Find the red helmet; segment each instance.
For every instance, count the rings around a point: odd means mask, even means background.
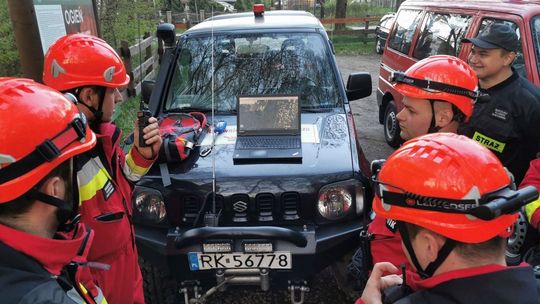
[[[88,128],[84,115],[79,112],[75,104],[70,101],[57,91],[28,79],[12,78],[0,78],[0,142],[0,203],[8,202],[22,195],[32,188],[50,172],[59,165],[68,159],[92,148],[96,142],[95,134]]]
[[[111,46],[110,46],[103,40],[97,37],[83,34],[72,34],[61,37],[52,44],[46,54],[43,73],[43,82],[47,85],[60,91],[64,91],[83,86],[92,85],[114,88],[120,88],[126,86],[130,80],[123,63],[121,59]]]
[[[425,87],[425,83],[417,83],[398,81],[394,84],[394,88],[403,95],[414,98],[443,100],[453,104],[464,113],[467,118],[471,116],[473,111],[474,98],[477,93],[478,78],[476,74],[467,63],[460,59],[449,55],[434,55],[419,61],[410,67],[405,71],[404,75],[410,79],[416,79],[422,81],[431,81],[454,87],[446,91],[436,87],[430,88]],[[456,88],[461,89],[461,94],[456,94]]]
[[[490,239],[502,233],[516,221],[518,214],[504,214],[489,220],[484,220],[472,215],[472,209],[489,201],[494,194],[507,190],[511,182],[508,173],[496,156],[486,148],[466,137],[450,133],[434,133],[410,140],[392,154],[387,160],[378,174],[376,184],[377,191],[373,206],[374,211],[380,216],[417,225],[440,234],[448,238],[466,243],[479,243]]]

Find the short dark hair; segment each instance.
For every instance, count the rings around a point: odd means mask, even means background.
[[[441,102],[450,103],[452,108],[453,116],[452,120],[457,122],[460,123],[464,122],[466,117],[464,113],[454,104],[449,102],[449,101],[437,99],[432,99],[430,100],[432,103],[437,102]]]
[[[456,245],[454,249],[458,254],[460,256],[467,259],[471,264],[479,264],[476,262],[484,261],[487,259],[498,257],[502,254],[504,255],[504,252],[506,248],[506,239],[498,236],[480,243],[465,243],[456,241]],[[429,230],[414,224],[409,223],[405,223],[411,240],[418,234],[420,230]]]
[[[23,214],[28,210],[35,200],[27,197],[26,193],[10,201],[2,204],[0,204],[0,218],[7,217],[11,217]],[[33,187],[33,189],[38,189],[49,179],[57,176],[62,178],[65,182],[70,182],[71,177],[70,175],[71,173],[70,158],[59,165],[50,172]]]

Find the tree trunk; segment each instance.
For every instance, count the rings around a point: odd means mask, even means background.
[[[336,5],[336,9],[335,18],[346,18],[347,2],[347,0],[337,0]],[[337,31],[344,30],[345,28],[345,24],[341,23],[339,24],[335,24],[334,30]]]
[[[395,11],[397,12],[401,4],[404,0],[396,0],[396,4]]]
[[[33,79],[38,82],[42,82],[42,76],[44,57],[38,24],[35,12],[34,4],[32,0],[8,0],[7,5],[11,19],[16,45],[19,52],[20,61],[22,72],[24,77]]]

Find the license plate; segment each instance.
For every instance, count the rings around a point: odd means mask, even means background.
[[[255,253],[251,254],[241,253],[209,253],[191,252],[187,254],[191,271],[215,269],[226,269],[249,268],[292,269],[291,252]]]

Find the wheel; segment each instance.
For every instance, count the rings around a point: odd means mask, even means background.
[[[400,136],[400,129],[398,121],[396,116],[397,114],[396,107],[393,101],[390,101],[386,107],[384,117],[384,131],[385,139],[391,147],[396,148],[400,146],[403,141]]]
[[[329,267],[330,273],[333,277],[338,288],[344,295],[348,297],[348,302],[353,302],[361,296],[365,283],[365,282],[360,283],[358,278],[354,277],[349,268],[349,263],[350,265],[353,253],[353,251],[344,257],[333,263]]]
[[[169,276],[165,274],[157,268],[139,256],[139,263],[143,278],[143,285],[145,301],[146,303],[161,304],[165,304],[182,303],[184,300],[180,298],[178,282]]]
[[[383,53],[384,49],[384,45],[382,41],[378,36],[376,39],[375,45],[375,49],[376,53],[381,54]]]

